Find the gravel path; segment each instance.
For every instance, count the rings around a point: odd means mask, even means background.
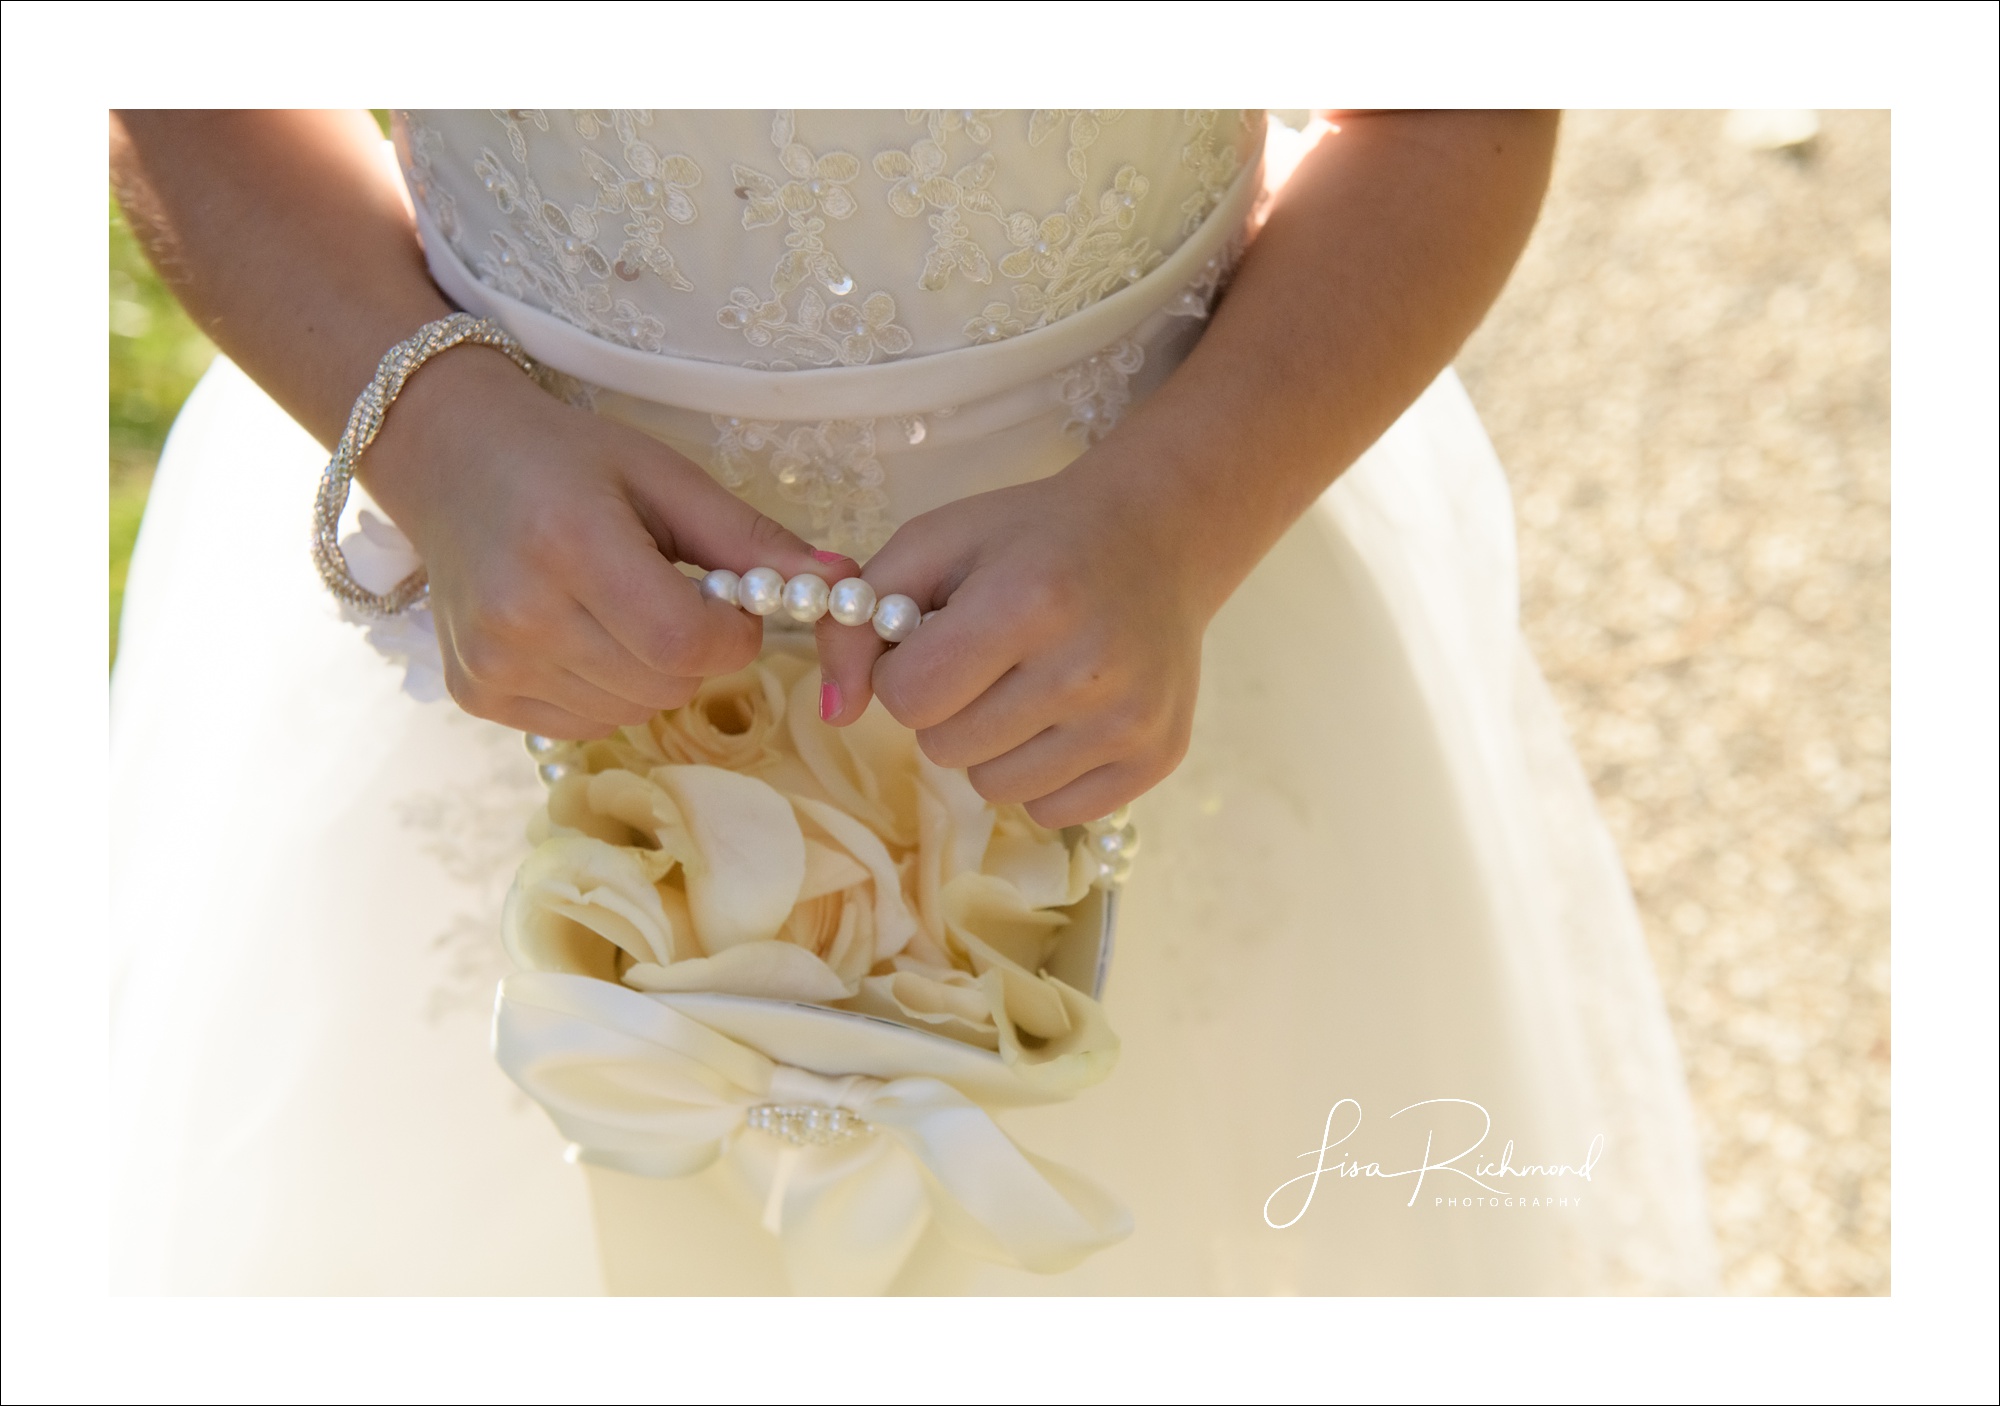
[[[1751,151],[1726,138],[1723,113],[1570,114],[1542,222],[1504,297],[1458,363],[1514,482],[1521,534],[1524,628],[1553,686],[1628,866],[1693,1085],[1729,1289],[1746,1294],[1887,1294],[1889,1287],[1889,272],[1889,119],[1876,113],[1823,113],[1820,135],[1800,151]]]

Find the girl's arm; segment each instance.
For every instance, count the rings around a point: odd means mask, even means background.
[[[743,667],[759,649],[759,621],[731,607],[703,600],[674,560],[744,571],[754,564],[833,577],[854,570],[814,560],[807,545],[731,496],[695,464],[645,436],[555,401],[494,350],[466,345],[436,357],[413,376],[358,470],[365,488],[412,540],[426,564],[449,689],[467,711],[532,731],[567,737],[597,736],[687,700],[701,677]],[[452,308],[428,278],[410,209],[366,112],[172,112],[123,112],[112,117],[111,168],[121,204],[159,272],[215,343],[323,444],[332,445],[385,351]],[[301,551],[311,502],[300,500]]]
[[[1026,802],[1037,821],[1056,826],[1099,817],[1152,786],[1179,763],[1190,733],[1202,635],[1210,618],[1285,530],[1432,382],[1486,313],[1525,243],[1546,185],[1557,126],[1554,113],[1428,112],[1345,116],[1292,175],[1195,350],[1162,389],[1099,444],[1055,477],[948,505],[907,523],[865,569],[877,591],[910,594],[926,609],[951,606],[889,654],[863,632],[822,628],[821,650],[842,723],[857,717],[873,692],[941,765],[964,766],[989,800]]]

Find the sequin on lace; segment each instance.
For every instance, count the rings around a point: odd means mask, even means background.
[[[450,124],[451,145],[418,114],[401,114],[402,160],[413,194],[481,282],[609,341],[655,354],[690,355],[683,330],[701,321],[741,340],[736,365],[774,371],[876,364],[919,353],[902,308],[927,307],[932,337],[957,327],[966,346],[997,342],[1047,327],[1144,278],[1215,210],[1253,150],[1261,114],[1200,110],[1171,114],[1084,110],[922,110],[902,114],[914,140],[861,154],[802,136],[799,113],[773,113],[761,147],[703,163],[669,148],[669,121],[642,109],[557,113],[523,108]],[[883,452],[901,452],[927,438],[925,415],[878,420],[785,422],[714,416],[713,468],[732,489],[760,483],[802,507],[821,541],[854,555],[873,551],[886,535]],[[1051,377],[1066,432],[1084,447],[1102,440],[1124,416],[1145,350],[1129,335]],[[700,284],[697,233],[712,247],[718,220],[770,262],[750,280]],[[1179,140],[1157,170],[1103,157],[1105,134],[1128,122],[1178,123]],[[877,245],[903,221],[923,221],[921,238],[888,246],[911,250],[907,274],[864,287],[843,255]],[[1205,318],[1242,252],[1233,240],[1164,306],[1170,316]],[[1031,179],[1008,188],[1042,192],[1022,205],[1002,200],[998,141],[1015,161],[1023,151],[1046,153]],[[457,180],[457,198],[438,175],[445,160],[468,163],[477,185]],[[557,187],[587,197],[555,199]],[[939,329],[936,309],[953,313]]]

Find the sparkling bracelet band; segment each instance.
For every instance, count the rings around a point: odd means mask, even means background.
[[[410,376],[432,357],[467,342],[498,350],[531,376],[536,368],[519,343],[495,322],[460,312],[424,325],[417,333],[388,350],[379,363],[373,379],[356,401],[334,455],[323,472],[315,504],[312,556],[324,584],[340,602],[366,617],[385,618],[400,614],[428,594],[428,579],[421,567],[383,594],[371,592],[354,580],[338,541],[339,521],[347,503],[357,462],[379,433],[388,409],[402,391]]]
[[[861,577],[850,577],[829,585],[822,577],[805,572],[786,580],[774,569],[760,566],[742,574],[720,569],[707,572],[699,586],[704,597],[735,605],[761,618],[783,611],[789,618],[808,625],[829,614],[840,624],[851,626],[871,624],[879,637],[892,644],[907,639],[924,617],[914,598],[893,593],[878,600],[874,588]]]

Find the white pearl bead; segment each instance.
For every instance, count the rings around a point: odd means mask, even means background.
[[[726,569],[719,569],[708,572],[701,580],[700,591],[704,598],[734,605],[741,578],[738,574]]]
[[[737,589],[736,601],[744,609],[756,616],[769,616],[781,607],[785,584],[784,579],[777,571],[767,567],[756,567],[742,576]]]
[[[833,584],[830,591],[829,612],[838,623],[848,626],[859,626],[867,623],[876,608],[877,598],[873,587],[862,577],[849,577]]]
[[[1089,843],[1107,863],[1122,858],[1129,860],[1136,857],[1139,847],[1139,838],[1135,828],[1129,825],[1116,830],[1099,832],[1090,836]]]
[[[873,626],[878,636],[890,643],[898,643],[908,638],[920,622],[921,612],[916,602],[906,595],[892,594],[881,599],[874,611]]]
[[[786,614],[796,621],[807,624],[814,623],[827,612],[829,604],[829,587],[824,579],[814,574],[802,573],[786,583],[783,593],[783,606]]]

